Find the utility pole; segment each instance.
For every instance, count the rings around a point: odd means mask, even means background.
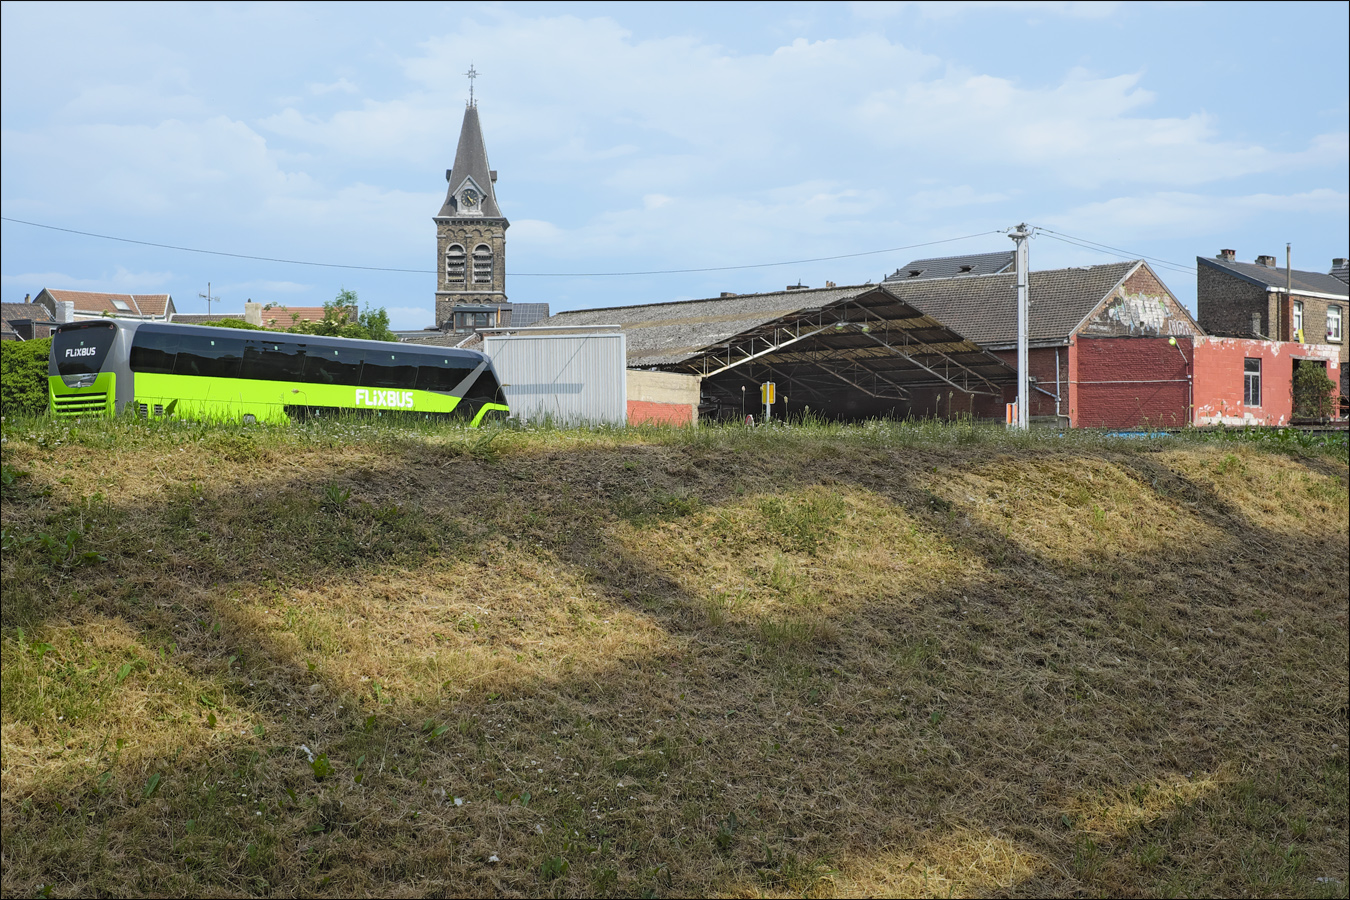
[[[1033,231],[1025,222],[1014,228],[1009,235],[1016,245],[1015,262],[1017,293],[1017,320],[1018,324],[1017,343],[1017,402],[1015,427],[1025,430],[1029,427],[1030,392],[1029,387],[1029,350],[1028,241]]]
[[[1287,242],[1286,247],[1286,288],[1285,303],[1288,309],[1287,317],[1289,328],[1288,340],[1295,341],[1300,340],[1293,327],[1292,269],[1292,244]]]
[[[212,298],[211,291],[211,283],[208,281],[208,290],[205,294],[199,293],[199,298],[204,298],[207,302],[207,307],[208,321],[210,321],[211,307]]]

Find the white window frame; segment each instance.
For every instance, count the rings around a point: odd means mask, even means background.
[[[1244,406],[1260,408],[1262,404],[1261,399],[1261,390],[1262,360],[1258,358],[1244,358]]]
[[[1303,340],[1298,336],[1304,327],[1304,302],[1295,299],[1292,303],[1292,335],[1294,339],[1301,342]]]
[[[1326,337],[1328,341],[1340,343],[1343,339],[1343,310],[1341,306],[1337,305],[1329,305],[1327,312],[1327,322]]]

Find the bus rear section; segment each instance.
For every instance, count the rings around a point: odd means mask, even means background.
[[[126,349],[123,345],[129,338],[129,333],[113,321],[95,321],[61,324],[53,333],[49,364],[49,395],[52,414],[57,417],[110,414],[120,407],[118,400],[118,389],[129,396],[131,388],[130,372],[125,365]]]

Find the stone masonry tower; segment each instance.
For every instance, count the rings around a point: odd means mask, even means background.
[[[436,325],[444,330],[453,329],[454,308],[458,306],[498,306],[508,303],[505,291],[505,231],[510,225],[498,207],[494,187],[498,174],[490,169],[472,90],[464,116],[453,166],[446,173],[448,189],[444,204],[434,219],[437,231],[437,256]]]

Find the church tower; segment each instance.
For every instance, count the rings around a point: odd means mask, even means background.
[[[506,230],[510,225],[498,207],[494,187],[498,174],[490,169],[470,81],[470,98],[466,107],[453,166],[446,173],[448,189],[444,204],[434,219],[437,231],[437,285],[435,309],[436,325],[443,330],[455,330],[455,306],[498,307],[506,304],[504,251]],[[470,79],[476,74],[470,69]]]

